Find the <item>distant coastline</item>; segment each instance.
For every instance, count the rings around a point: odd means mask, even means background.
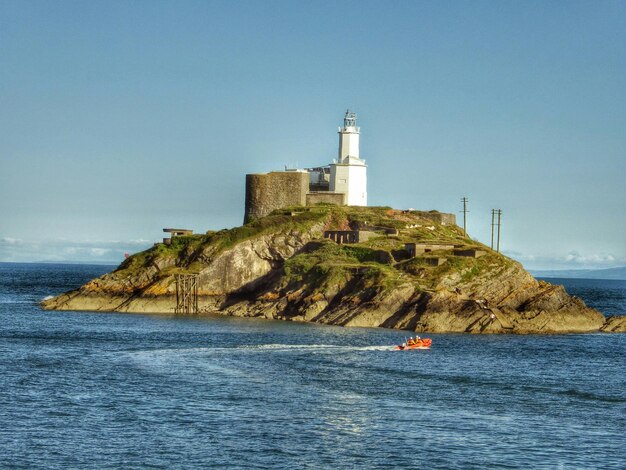
[[[554,270],[534,270],[530,269],[529,271],[533,276],[543,278],[558,278],[581,279],[614,280],[626,280],[626,267],[614,267],[616,268],[598,269],[576,269]]]
[[[121,259],[119,262],[111,261],[102,261],[100,262],[92,260],[88,261],[70,260],[56,261],[49,260],[51,261],[0,261],[0,265],[25,265],[23,264],[32,265],[73,265],[96,266],[103,266],[115,268],[117,266],[123,261]]]

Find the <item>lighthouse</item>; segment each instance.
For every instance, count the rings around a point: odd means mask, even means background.
[[[347,205],[358,206],[367,206],[367,181],[366,174],[367,166],[364,160],[360,159],[359,150],[359,145],[360,129],[356,124],[357,114],[347,110],[344,119],[344,126],[339,128],[339,141],[338,158],[337,162],[330,165],[330,184],[329,191],[337,193],[343,193],[346,195],[345,202]]]

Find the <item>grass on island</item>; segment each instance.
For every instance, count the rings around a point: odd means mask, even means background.
[[[239,227],[201,234],[176,237],[167,245],[160,243],[145,251],[134,255],[125,260],[116,271],[121,275],[131,275],[151,266],[165,265],[159,270],[161,278],[178,272],[195,273],[201,271],[206,264],[201,255],[209,253],[211,259],[220,253],[246,240],[272,233],[308,232],[315,224],[322,224],[324,230],[348,230],[352,228],[380,231],[380,235],[358,244],[337,245],[329,240],[321,239],[308,246],[306,251],[286,260],[284,264],[284,274],[290,281],[306,281],[316,285],[343,282],[356,275],[376,283],[390,287],[402,282],[412,282],[421,288],[432,288],[444,277],[454,272],[461,272],[462,282],[468,282],[510,262],[507,258],[493,252],[487,247],[463,235],[463,231],[458,226],[442,225],[428,218],[429,213],[413,211],[400,211],[387,207],[343,207],[322,204],[310,207],[291,207],[278,210],[269,215]],[[403,245],[410,242],[422,242],[454,245],[463,248],[474,248],[488,251],[482,258],[454,257],[450,251],[428,254],[446,258],[446,262],[439,266],[431,266],[422,256],[409,260]],[[395,229],[398,235],[386,235],[383,229]]]

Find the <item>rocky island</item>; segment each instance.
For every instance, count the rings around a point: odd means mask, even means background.
[[[602,314],[586,306],[582,300],[567,294],[563,287],[536,280],[517,262],[464,235],[463,231],[437,212],[404,211],[383,207],[357,207],[319,204],[314,206],[283,208],[240,227],[197,235],[182,235],[129,257],[117,269],[75,290],[42,302],[43,309],[125,312],[175,313],[180,310],[181,278],[191,278],[194,282],[194,315],[215,314],[311,322],[348,326],[397,328],[421,332],[511,333],[565,333],[601,331],[606,320]]]

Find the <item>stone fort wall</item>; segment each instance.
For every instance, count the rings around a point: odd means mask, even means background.
[[[431,211],[427,212],[421,211],[413,211],[419,213],[420,217],[432,220],[442,225],[456,225],[456,218],[455,214],[446,213],[442,213],[437,211]]]
[[[326,203],[333,204],[341,206],[346,204],[346,195],[343,193],[319,192],[309,192],[306,196],[306,205],[310,206],[321,203]]]
[[[302,172],[272,172],[265,174],[246,174],[246,186],[245,207],[244,224],[267,215],[273,211],[287,206],[305,206],[307,202],[307,195],[309,188],[309,174]]]

